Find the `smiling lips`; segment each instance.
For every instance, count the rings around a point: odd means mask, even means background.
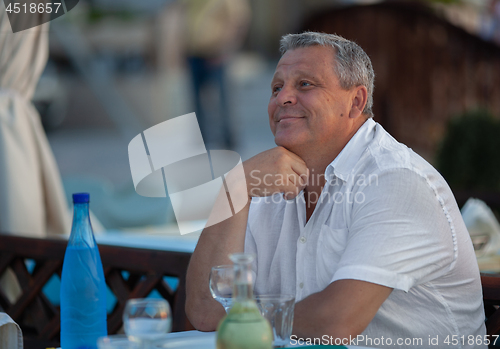
[[[280,117],[277,122],[280,123],[278,122],[285,121],[290,121],[303,118],[302,116],[282,116],[284,117]]]

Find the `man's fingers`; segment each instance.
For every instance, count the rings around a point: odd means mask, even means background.
[[[305,163],[297,162],[293,162],[289,165],[291,165],[292,170],[300,176],[301,175],[309,176],[308,175],[309,171]]]
[[[298,196],[299,192],[300,194],[300,189],[297,187],[293,187],[289,190],[283,193],[283,196],[285,200],[289,200],[293,199]]]
[[[308,181],[309,175],[309,170],[304,160],[297,155],[283,148],[284,150],[288,155],[292,161],[290,162],[290,166],[293,171],[301,178],[301,182],[297,181],[295,183],[299,186],[299,182],[302,188],[306,186]]]
[[[305,186],[303,183],[304,179],[296,173],[292,172],[287,175],[287,184],[283,189],[283,197],[287,200],[289,200],[295,198]]]
[[[296,164],[292,164],[292,169],[296,175],[298,179],[294,183],[302,189],[306,187],[304,186],[307,186],[309,178],[309,170],[305,164],[303,165],[299,163],[294,163]]]

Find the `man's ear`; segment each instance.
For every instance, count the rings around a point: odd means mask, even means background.
[[[361,85],[362,86],[355,87],[353,91],[353,96],[351,110],[349,114],[350,119],[351,118],[356,118],[361,115],[367,102],[367,90],[365,86]]]

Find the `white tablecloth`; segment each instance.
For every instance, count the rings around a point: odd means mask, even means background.
[[[152,233],[147,230],[125,231],[109,231],[99,234],[95,234],[95,237],[98,244],[102,244],[129,247],[152,249],[180,252],[185,252],[192,253],[196,246],[200,234],[190,234],[186,235],[161,233],[156,232]]]
[[[203,349],[216,349],[216,332],[202,332],[193,330],[195,331],[190,331],[170,333],[166,335],[164,340],[160,340],[157,348],[186,349],[190,348]],[[370,348],[355,346],[347,346],[348,349],[368,349]],[[307,345],[290,345],[286,347],[288,348],[307,347]],[[325,346],[326,349],[328,346]]]

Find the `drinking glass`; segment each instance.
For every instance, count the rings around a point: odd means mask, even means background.
[[[233,290],[233,280],[234,276],[233,265],[221,265],[217,266],[213,266],[211,270],[209,284],[211,293],[214,299],[221,303],[227,314],[231,308],[233,304],[232,294]]]
[[[261,313],[270,323],[273,331],[274,339],[273,344],[275,348],[279,348],[284,347],[289,344],[292,332],[295,302],[295,298],[293,295],[279,294],[271,294],[267,295],[258,295],[254,296],[255,299]]]
[[[131,340],[139,342],[143,348],[147,348],[156,340],[160,338],[171,330],[172,318],[171,310],[168,302],[163,299],[146,298],[142,299],[129,299],[124,310],[123,319],[125,332]]]

